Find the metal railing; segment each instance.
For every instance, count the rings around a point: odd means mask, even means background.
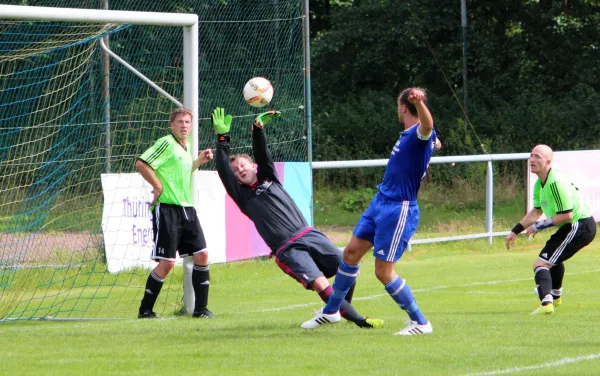
[[[500,232],[493,232],[493,167],[492,162],[497,161],[526,160],[530,157],[530,153],[513,153],[509,154],[495,154],[475,155],[432,157],[429,164],[459,163],[466,162],[487,162],[486,179],[486,212],[485,233],[481,233],[462,235],[421,239],[412,239],[410,244],[420,244],[461,240],[483,238],[487,238],[490,245],[493,241],[493,237],[498,236],[506,236],[510,231]],[[375,160],[339,161],[334,161],[312,162],[312,169],[350,168],[386,166],[389,159],[377,159]]]

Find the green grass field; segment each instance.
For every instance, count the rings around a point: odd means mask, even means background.
[[[300,285],[281,272],[272,260],[264,259],[212,266],[210,307],[217,316],[216,320],[200,320],[163,312],[163,318],[156,320],[139,320],[134,318],[137,306],[132,304],[121,319],[94,321],[21,321],[0,323],[0,335],[5,345],[0,354],[0,375],[42,374],[51,375],[110,374],[241,375],[326,375],[487,375],[508,374],[531,375],[600,375],[600,291],[597,283],[600,270],[600,241],[595,242],[567,263],[564,287],[564,303],[553,316],[537,317],[529,314],[539,304],[534,296],[531,266],[545,238],[521,239],[514,250],[505,251],[500,237],[492,247],[483,241],[459,242],[416,246],[399,261],[397,272],[409,282],[421,308],[435,328],[432,335],[406,338],[391,335],[402,327],[407,316],[393,302],[373,275],[373,259],[370,255],[363,262],[354,301],[355,308],[365,315],[384,319],[387,327],[376,330],[362,330],[346,322],[307,332],[298,326],[322,306],[315,293],[302,290]]]

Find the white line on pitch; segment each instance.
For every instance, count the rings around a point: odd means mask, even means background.
[[[545,363],[537,365],[521,367],[508,368],[508,369],[479,373],[473,373],[464,376],[481,376],[496,375],[514,373],[524,371],[535,370],[544,368],[560,366],[573,363],[577,363],[582,361],[600,359],[600,354],[590,354],[590,355],[574,357],[575,358],[564,358],[560,360],[553,362]]]
[[[487,285],[494,285],[506,283],[520,282],[533,280],[533,278],[520,278],[522,279],[503,280],[480,282],[476,282],[453,285],[444,285],[412,290],[414,292],[426,292],[452,288],[467,287]],[[322,305],[322,302],[313,302],[309,303],[299,304],[274,308],[270,308],[250,311],[247,313],[254,313],[273,312],[298,308],[302,308],[312,306]],[[390,296],[387,294],[378,294],[370,296],[358,297],[354,298],[353,301],[377,299],[381,297]],[[572,275],[592,273],[600,272],[600,268],[595,270],[567,273],[565,275]]]

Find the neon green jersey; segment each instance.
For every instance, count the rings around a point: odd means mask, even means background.
[[[534,187],[534,193],[533,206],[538,209],[541,208],[544,214],[547,218],[553,217],[557,214],[573,212],[573,220],[563,223],[560,227],[567,223],[573,223],[583,218],[591,217],[592,213],[586,204],[582,199],[579,191],[565,175],[558,171],[550,169],[545,184],[541,183],[540,179],[537,180]]]
[[[192,180],[191,182],[193,160],[189,152],[189,142],[186,142],[186,148],[185,150],[172,134],[161,138],[156,141],[153,146],[148,149],[138,158],[147,163],[155,172],[163,186],[163,190],[157,201],[161,203],[178,205],[184,207],[189,207],[193,206],[192,195]]]

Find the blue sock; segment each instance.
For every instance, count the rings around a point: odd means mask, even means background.
[[[385,285],[386,290],[403,311],[404,309],[412,321],[416,321],[418,324],[423,325],[427,323],[427,320],[421,312],[409,286],[405,283],[406,282],[397,275],[392,281]]]
[[[333,292],[329,298],[328,302],[322,311],[327,314],[331,314],[339,311],[343,300],[350,289],[354,284],[359,271],[360,265],[348,265],[342,261],[336,274],[333,286]]]

